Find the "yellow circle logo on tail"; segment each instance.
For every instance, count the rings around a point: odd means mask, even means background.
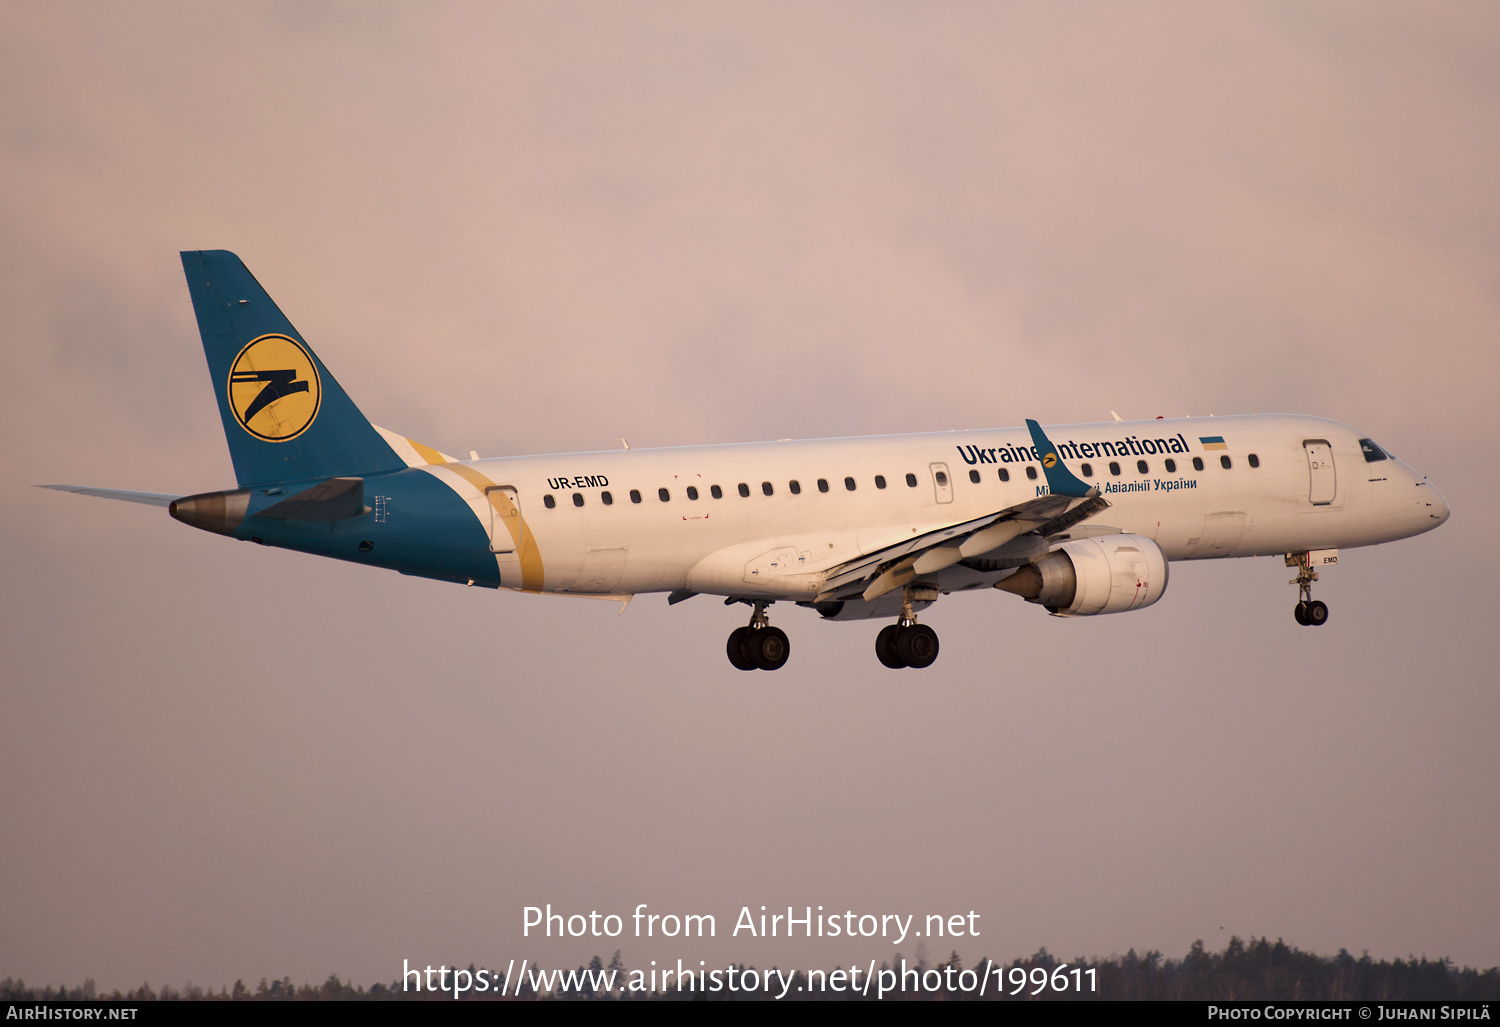
[[[1050,469],[1057,465],[1057,458],[1054,452],[1049,451],[1043,455],[1042,462],[1045,467]]]
[[[301,343],[285,335],[269,334],[254,339],[242,349],[231,366],[227,390],[229,404],[238,422],[247,432],[264,441],[281,442],[295,438],[307,430],[315,420],[321,404],[321,388],[316,366],[308,352]]]

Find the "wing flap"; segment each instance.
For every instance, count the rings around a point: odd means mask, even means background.
[[[922,576],[933,574],[961,560],[989,552],[1026,533],[1051,534],[1095,514],[1111,505],[1095,493],[1081,497],[1048,494],[982,517],[939,528],[865,554],[832,569],[816,602],[848,597],[857,594],[869,602]]]
[[[1037,535],[1048,536],[1065,531],[1084,520],[1101,512],[1109,507],[1110,503],[1097,494],[1085,498],[1082,502],[1042,525],[1037,530]]]

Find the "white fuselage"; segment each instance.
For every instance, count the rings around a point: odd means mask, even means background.
[[[464,462],[477,476],[512,490],[543,567],[538,591],[617,596],[682,589],[719,595],[805,600],[816,594],[830,568],[908,537],[993,513],[1046,493],[1046,483],[1025,428],[490,459]],[[1421,533],[1443,523],[1449,510],[1439,491],[1397,458],[1366,460],[1359,431],[1337,422],[1305,416],[1253,415],[1056,426],[1046,429],[1068,469],[1099,490],[1111,505],[1088,524],[1148,536],[1172,560],[1270,555],[1371,545]],[[479,488],[449,468],[427,468],[459,492],[490,531],[505,588],[521,580],[520,559]],[[944,592],[991,585],[1010,571],[978,563],[945,568],[930,584]]]

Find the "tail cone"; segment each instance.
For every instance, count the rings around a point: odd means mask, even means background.
[[[170,503],[169,512],[173,518],[197,528],[224,535],[233,535],[245,519],[250,493],[248,489],[235,490],[201,494],[180,498]]]

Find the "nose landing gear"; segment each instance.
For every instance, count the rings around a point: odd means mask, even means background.
[[[916,623],[912,605],[911,589],[908,585],[903,598],[902,613],[897,623],[883,628],[877,636],[875,646],[877,658],[886,667],[893,669],[909,667],[919,669],[928,667],[936,660],[939,650],[939,642],[936,632],[929,626]]]
[[[729,662],[738,670],[776,670],[784,666],[789,657],[790,649],[788,636],[781,629],[771,626],[765,612],[770,601],[754,601],[750,623],[731,632],[726,647]],[[730,598],[728,604],[740,601]]]
[[[1320,579],[1317,572],[1312,568],[1308,553],[1287,554],[1286,561],[1287,566],[1296,567],[1298,572],[1296,577],[1288,583],[1298,585],[1299,599],[1294,608],[1294,617],[1298,624],[1305,626],[1322,626],[1328,619],[1328,607],[1324,602],[1311,600],[1311,583]]]

